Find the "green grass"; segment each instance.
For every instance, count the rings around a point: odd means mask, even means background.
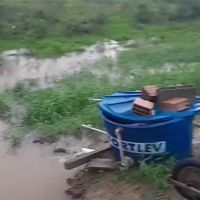
[[[98,41],[102,41],[105,39],[112,39],[120,41],[125,41],[131,39],[147,39],[151,37],[164,37],[164,43],[171,44],[175,47],[172,49],[165,47],[155,47],[155,49],[149,48],[144,48],[136,49],[137,53],[134,53],[134,58],[136,63],[141,61],[148,62],[154,54],[160,53],[156,57],[161,60],[157,60],[149,64],[154,64],[158,65],[163,62],[169,62],[178,61],[185,62],[186,59],[188,63],[189,62],[195,59],[199,59],[198,52],[200,44],[200,39],[199,35],[200,31],[199,25],[200,23],[199,21],[195,21],[188,23],[175,23],[167,25],[160,25],[144,26],[140,28],[136,27],[128,18],[113,18],[107,25],[105,29],[102,33],[97,34],[79,35],[81,36],[52,37],[41,39],[28,38],[4,39],[0,39],[0,51],[12,49],[25,48],[29,48],[34,50],[36,56],[45,57],[50,57],[55,56],[62,55],[68,52],[80,51],[84,49],[82,48],[95,43]],[[159,48],[163,48],[163,52],[159,52]],[[147,55],[149,60],[143,58]],[[167,53],[170,53],[170,57],[166,56]],[[192,27],[188,30],[188,26]]]
[[[143,161],[141,162],[139,167],[137,168],[131,169],[119,175],[121,181],[122,180],[125,182],[142,182],[151,184],[151,187],[152,185],[154,189],[164,191],[169,189],[170,187],[169,182],[169,178],[172,169],[175,164],[175,161],[172,159],[170,159],[162,163],[156,163],[152,162],[147,164],[145,161]]]
[[[107,77],[97,78],[89,72],[82,72],[82,73],[74,75],[70,77],[58,84],[55,88],[42,90],[32,90],[27,86],[19,85],[14,89],[6,94],[5,95],[8,102],[16,102],[20,105],[25,106],[26,110],[26,115],[22,121],[18,124],[16,124],[16,127],[22,127],[27,128],[30,130],[35,129],[41,134],[47,136],[53,136],[71,134],[78,134],[80,133],[79,129],[82,124],[91,124],[97,127],[102,127],[101,122],[99,119],[99,112],[96,104],[91,102],[90,98],[101,98],[103,95],[111,93],[118,89],[125,89],[122,85],[120,81],[116,84],[117,83],[111,83]]]
[[[72,37],[71,38],[65,37],[47,38],[38,40],[32,39],[9,39],[11,40],[5,39],[0,39],[0,51],[23,48],[29,48],[33,50],[34,56],[43,57],[52,57],[61,55],[65,54],[69,52],[75,52],[82,51],[84,46],[85,47],[92,44],[93,44],[99,40],[103,39],[98,36],[90,36],[86,35],[88,36]]]

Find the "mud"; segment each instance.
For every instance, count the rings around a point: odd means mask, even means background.
[[[14,150],[10,148],[9,142],[4,138],[10,126],[0,121],[0,160],[1,158],[0,167],[0,199],[9,200],[17,200],[15,199],[25,200],[29,199],[30,200],[69,200],[64,191],[66,190],[66,179],[74,176],[78,169],[70,171],[66,171],[63,166],[63,162],[65,159],[73,157],[76,153],[80,151],[82,147],[87,147],[93,142],[88,139],[84,138],[78,140],[71,137],[63,139],[59,142],[51,145],[47,144],[32,144],[33,139],[29,136],[24,140],[21,147]],[[58,154],[52,153],[55,147],[62,144],[68,150],[68,154]]]
[[[17,51],[9,51],[2,54],[3,59],[3,63],[0,67],[0,91],[7,89],[12,88],[19,82],[27,80],[36,80],[41,88],[51,87],[55,80],[61,80],[64,76],[73,74],[82,70],[86,68],[92,67],[93,64],[105,58],[108,58],[114,61],[116,60],[118,55],[123,49],[116,41],[108,41],[110,42],[98,43],[87,48],[83,52],[79,53],[70,53],[58,58],[39,59],[27,56],[22,54]]]

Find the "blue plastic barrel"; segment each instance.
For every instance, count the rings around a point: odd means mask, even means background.
[[[125,124],[116,122],[107,118],[105,115],[101,114],[103,120],[108,133],[109,142],[111,145],[114,152],[115,158],[117,161],[120,160],[119,147],[119,143],[115,133],[115,130],[120,127],[122,128],[122,140],[123,150],[125,155],[130,157],[137,161],[141,159],[151,159],[151,158],[155,159],[162,158],[173,157],[179,160],[192,156],[192,148],[193,120],[193,116],[188,116],[174,119],[163,122],[158,123],[146,124],[137,123],[131,124]]]

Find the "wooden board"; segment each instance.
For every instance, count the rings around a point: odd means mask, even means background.
[[[91,160],[96,158],[101,154],[109,150],[110,149],[110,145],[107,143],[105,144],[104,144],[96,150],[90,153],[84,154],[72,159],[67,160],[64,164],[66,170],[69,170],[75,168],[88,162],[91,161]]]
[[[99,170],[101,169],[106,170],[114,170],[115,168],[115,164],[113,159],[101,158],[95,158],[97,159],[93,159],[89,162],[87,167],[92,169],[96,169]]]
[[[158,90],[158,95],[157,100],[158,105],[161,105],[163,101],[165,101],[169,99],[176,98],[185,98],[189,99],[190,104],[193,104],[195,102],[196,96],[196,88],[193,86],[176,86],[172,87],[162,88]]]

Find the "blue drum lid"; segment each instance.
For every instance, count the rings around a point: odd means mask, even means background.
[[[200,113],[200,97],[196,97],[196,103],[193,104],[189,109],[179,112],[172,112],[166,111],[159,109],[159,108],[155,110],[155,115],[146,117],[147,116],[142,116],[137,114],[132,111],[133,105],[133,101],[137,98],[141,96],[141,92],[139,91],[136,91],[132,92],[118,92],[111,95],[104,96],[102,100],[99,104],[99,106],[102,112],[106,115],[118,120],[131,122],[141,122],[145,123],[154,122],[159,122],[169,120],[176,118],[189,116],[194,115],[196,115]]]

